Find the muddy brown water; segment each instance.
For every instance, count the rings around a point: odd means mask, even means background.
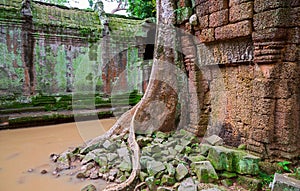
[[[93,138],[103,133],[111,127],[114,123],[116,119],[113,118],[107,119],[74,123],[70,123],[55,125],[22,129],[12,130],[4,130],[0,131],[0,191],[31,191],[35,190],[50,191],[79,191],[85,186],[91,183],[97,186],[97,190],[102,190],[106,184],[103,180],[86,180],[85,181],[77,179],[75,176],[63,175],[56,177],[52,175],[53,167],[51,164],[49,157],[51,153],[60,153],[66,150],[70,147],[74,147],[84,144],[86,140]],[[43,175],[40,172],[45,169],[50,172]]]

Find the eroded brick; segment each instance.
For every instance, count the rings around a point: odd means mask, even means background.
[[[235,22],[253,18],[253,2],[247,2],[242,4],[236,5],[230,8],[229,13],[229,21],[231,22]]]
[[[277,9],[263,12],[262,13],[254,14],[253,19],[253,25],[255,30],[262,30],[267,28],[282,27],[289,27],[296,26],[300,23],[299,19],[295,19],[300,15],[296,12],[300,10],[297,8],[293,9],[285,8],[279,8],[281,9]]]
[[[229,0],[229,7],[233,7],[232,6],[247,2],[253,2],[253,0]]]
[[[254,7],[254,11],[258,13],[261,12],[268,10],[279,8],[294,7],[300,6],[300,0],[273,0],[269,1],[263,0],[255,0]]]
[[[228,9],[224,9],[226,10],[222,10],[217,12],[212,13],[209,17],[209,27],[217,27],[222,26],[228,24]]]
[[[215,36],[216,40],[220,40],[231,39],[239,37],[247,36],[252,34],[252,22],[250,20],[246,20],[233,24],[225,25],[227,26],[217,27],[215,30]]]
[[[210,29],[203,29],[200,34],[199,36],[199,40],[204,43],[205,42],[211,42],[215,40],[214,35],[214,29],[212,28],[208,28]]]
[[[209,3],[209,13],[211,13],[219,11],[224,9],[228,9],[229,1],[230,0],[210,0]]]
[[[195,11],[196,9],[196,13],[199,19],[200,16],[201,17],[202,17],[209,14],[209,1],[202,3],[198,5],[197,4]]]
[[[198,18],[199,22],[199,26],[201,30],[205,28],[208,28],[209,24],[209,18],[208,20],[209,16],[207,14],[206,16],[200,17]]]

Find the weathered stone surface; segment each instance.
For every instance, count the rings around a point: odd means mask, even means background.
[[[244,176],[238,176],[238,177],[237,181],[239,185],[241,185],[249,190],[256,191],[260,191],[262,188],[262,181],[258,179],[248,177]]]
[[[209,2],[210,4],[209,9],[209,13],[211,13],[216,12],[221,10],[226,9],[228,8],[229,0],[210,0]]]
[[[234,6],[229,9],[229,22],[233,23],[234,22],[240,21],[248,19],[252,19],[253,17],[253,2],[248,2],[246,3],[245,3],[237,5]]]
[[[176,168],[176,175],[175,173],[176,180],[180,181],[188,174],[188,170],[185,165],[184,165],[180,163]]]
[[[175,184],[176,181],[175,178],[169,175],[163,175],[161,179],[161,184],[170,186]]]
[[[67,153],[63,153],[62,156],[61,154],[57,160],[58,166],[59,169],[61,170],[70,168],[70,162],[68,154],[69,156],[69,152],[65,152]]]
[[[224,172],[221,174],[219,175],[222,177],[231,179],[230,178],[238,177],[237,176],[237,174],[235,173],[233,173],[225,171],[226,172]]]
[[[158,173],[166,169],[165,168],[165,167],[163,163],[158,161],[148,161],[147,164],[147,171],[150,176],[154,176]]]
[[[104,156],[98,156],[100,157],[96,157],[95,156],[94,161],[98,163],[100,167],[105,166],[107,166],[108,162],[107,158]]]
[[[118,156],[116,153],[108,153],[106,156],[109,162],[110,162],[116,159]]]
[[[233,172],[235,168],[234,167],[234,151],[230,149],[228,149],[224,147],[216,146],[218,147],[213,147],[209,150],[208,159],[212,164],[216,170],[224,170],[228,171]]]
[[[267,1],[261,0],[255,0],[254,8],[255,12],[262,12],[268,10],[280,8],[289,7],[293,7],[300,6],[300,1],[298,0],[286,0],[284,1],[280,0],[276,0],[265,2]]]
[[[184,180],[180,185],[178,189],[178,191],[197,191],[197,186],[194,182],[192,178],[188,178]]]
[[[125,161],[122,161],[118,166],[118,168],[122,171],[130,172],[132,167],[131,165],[132,164]]]
[[[204,141],[210,145],[214,146],[217,145],[222,145],[223,143],[223,139],[216,135],[214,135],[204,138]]]
[[[271,185],[272,191],[281,191],[285,190],[294,191],[300,191],[300,180],[297,180],[293,178],[281,174],[275,173],[274,179],[272,184]]]
[[[202,17],[209,14],[209,5],[210,7],[209,1],[206,1],[196,6],[196,13],[197,15],[199,17],[197,18]]]
[[[236,168],[236,172],[240,174],[244,174],[257,175],[259,172],[259,164],[260,158],[249,154],[247,154],[243,152],[237,152],[235,153],[235,157],[236,165],[235,163]]]
[[[252,22],[250,20],[246,20],[233,24],[225,25],[227,26],[217,27],[215,30],[215,36],[216,40],[222,40],[235,38],[240,37],[247,36],[252,34]]]
[[[253,155],[251,155],[243,151],[230,149],[224,147],[216,146],[215,146],[210,148],[209,153],[207,158],[209,159],[216,170],[225,170],[231,172],[236,172],[240,174],[247,174],[254,175],[258,174],[259,170],[259,164],[260,158]]]
[[[198,17],[199,25],[199,29],[201,30],[207,28],[208,28],[209,24],[209,15],[204,15],[206,16]]]
[[[145,179],[145,181],[150,190],[154,190],[155,184],[155,178],[152,176],[148,177]]]
[[[215,40],[214,35],[214,29],[212,28],[207,28],[209,29],[204,29],[202,30],[200,35],[198,37],[200,41],[201,42],[205,43],[207,42],[211,42]]]
[[[188,159],[193,162],[198,162],[207,160],[205,159],[207,158],[203,156],[199,154],[200,155],[193,156],[189,156]]]
[[[147,162],[150,161],[154,161],[155,159],[151,157],[147,156],[141,156],[140,161],[141,166],[146,168],[147,166]]]
[[[277,9],[255,14],[253,18],[253,25],[255,30],[260,30],[268,28],[282,27],[286,27],[299,26],[299,21],[297,18],[295,21],[295,18],[299,17],[299,8],[295,8],[291,9],[287,8],[281,8]]]
[[[232,6],[247,2],[252,1],[254,0],[229,0],[229,7],[233,7]]]
[[[195,172],[197,176],[199,182],[206,183],[212,182],[216,180],[218,180],[218,176],[215,171],[215,170],[212,165],[209,161],[203,161],[199,162],[195,162],[191,164],[191,169],[192,167],[193,172]]]
[[[169,175],[174,176],[176,171],[174,166],[172,164],[168,163],[165,164],[168,174]]]
[[[226,10],[221,10],[213,13],[209,15],[209,27],[217,27],[222,26],[228,24],[228,9],[224,9]]]
[[[97,191],[96,187],[94,185],[90,184],[91,185],[88,185],[82,189],[80,190],[83,191]]]

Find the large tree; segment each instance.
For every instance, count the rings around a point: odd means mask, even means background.
[[[178,41],[175,28],[173,27],[176,22],[176,16],[175,14],[176,4],[174,0],[157,0],[157,21],[158,25],[157,29],[153,65],[149,84],[145,93],[141,101],[133,108],[129,111],[123,114],[111,129],[105,134],[89,142],[87,147],[116,134],[129,134],[128,143],[133,154],[132,157],[132,171],[130,177],[124,182],[120,184],[112,184],[107,187],[106,190],[120,190],[130,185],[138,174],[140,169],[139,156],[140,158],[140,150],[135,138],[135,132],[141,132],[158,130],[163,131],[170,131],[175,129],[176,125],[175,121],[176,117],[176,110],[178,102],[177,80],[178,68],[175,64],[180,62],[180,57],[176,51],[176,47],[178,47]],[[151,116],[155,116],[155,120],[151,120]]]
[[[157,21],[154,56],[151,75],[147,89],[141,101],[130,110],[123,114],[113,126],[112,128],[103,135],[88,142],[84,150],[88,148],[90,153],[92,147],[98,143],[117,135],[122,136],[128,135],[127,143],[132,153],[132,170],[128,179],[120,184],[111,184],[107,186],[105,190],[122,190],[131,185],[139,173],[140,171],[140,149],[135,136],[137,132],[162,131],[166,132],[174,130],[178,127],[178,124],[183,125],[181,117],[185,116],[179,113],[178,106],[180,101],[185,96],[179,96],[180,93],[178,93],[186,90],[179,88],[180,84],[178,80],[178,75],[184,73],[182,69],[182,57],[178,50],[180,46],[177,34],[178,34],[174,26],[176,23],[176,0],[156,0]]]

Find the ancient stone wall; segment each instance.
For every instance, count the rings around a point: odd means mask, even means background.
[[[108,32],[104,30],[97,12],[86,10],[73,9],[61,6],[55,6],[50,4],[32,1],[12,0],[8,1],[4,0],[0,0],[0,29],[1,33],[0,38],[0,71],[1,81],[0,90],[2,95],[6,94],[11,95],[35,95],[36,93],[47,94],[65,93],[73,91],[74,89],[87,90],[91,91],[95,87],[98,92],[110,94],[114,84],[118,79],[122,84],[118,86],[118,90],[128,91],[128,87],[132,89],[137,88],[137,82],[127,78],[127,76],[132,76],[135,71],[135,76],[141,76],[144,71],[137,73],[139,66],[142,70],[142,64],[144,49],[143,39],[147,36],[147,29],[143,28],[144,21],[121,16],[107,15],[109,26]],[[91,87],[86,87],[83,81],[90,81]],[[131,62],[129,67],[127,62]]]
[[[226,144],[234,146],[241,144],[247,144],[247,149],[256,153],[267,159],[290,159],[298,157],[300,153],[300,147],[297,141],[300,137],[300,100],[299,27],[300,0],[283,1],[279,0],[272,1],[254,0],[196,0],[194,1],[179,1],[178,6],[179,14],[179,26],[188,33],[194,35],[198,39],[194,39],[188,35],[182,35],[183,52],[185,56],[185,63],[189,71],[190,105],[191,114],[190,121],[190,130],[200,135],[209,134],[217,134],[225,139]]]

